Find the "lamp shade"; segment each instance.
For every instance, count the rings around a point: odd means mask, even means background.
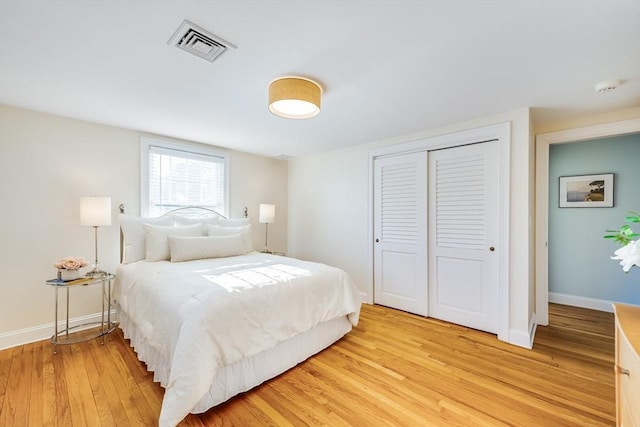
[[[259,223],[273,223],[275,219],[275,205],[271,204],[260,204],[259,211]]]
[[[322,88],[315,81],[300,77],[282,77],[271,82],[269,86],[269,110],[274,114],[281,117],[295,119],[302,119],[314,117],[320,113]]]
[[[111,225],[111,197],[82,197],[80,201],[80,219],[81,225],[88,226],[106,226]]]

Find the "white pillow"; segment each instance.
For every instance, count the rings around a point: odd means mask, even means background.
[[[238,227],[243,226],[250,225],[250,223],[249,218],[231,218],[233,219],[220,218],[218,224],[223,227]]]
[[[145,241],[145,231],[142,224],[165,225],[172,225],[173,219],[169,217],[151,218],[143,218],[126,214],[119,214],[119,220],[121,229],[123,234],[124,252],[122,263],[126,264],[145,259],[146,254]]]
[[[198,217],[192,217],[176,214],[175,213],[174,217],[174,225],[179,226],[184,226],[196,224],[205,224],[216,225],[219,223],[220,217],[216,216]]]
[[[219,258],[247,254],[245,239],[241,233],[224,236],[205,236],[191,237],[169,236],[167,238],[171,255],[170,262],[179,262],[200,259]]]
[[[205,225],[206,234],[209,236],[226,236],[236,234],[241,234],[244,239],[246,247],[245,248],[247,253],[253,251],[253,246],[251,234],[251,225],[249,224],[239,227],[226,227],[215,225]]]
[[[170,256],[170,252],[167,237],[170,236],[202,236],[202,226],[198,224],[183,227],[163,226],[159,226],[144,224],[146,252],[146,261],[152,261],[169,260]]]

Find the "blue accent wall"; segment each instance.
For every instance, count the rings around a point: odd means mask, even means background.
[[[609,259],[620,245],[604,237],[606,229],[615,230],[625,223],[624,218],[631,211],[640,211],[640,133],[565,144],[554,144],[550,146],[549,175],[549,292],[634,304],[640,305],[640,268],[634,267],[625,275],[618,261]],[[566,176],[601,174],[599,173],[614,173],[614,208],[559,208],[559,176]],[[640,234],[640,224],[634,224],[632,228]]]

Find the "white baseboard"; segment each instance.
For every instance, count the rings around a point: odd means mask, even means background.
[[[51,323],[23,329],[6,333],[0,334],[0,350],[43,340],[50,339],[53,334],[54,328],[54,322]],[[96,326],[94,325],[87,325],[86,328],[80,328],[78,326],[89,323],[97,322],[101,322],[101,312],[89,315],[69,319],[69,324],[70,328],[74,327],[78,327],[77,331]],[[58,329],[61,330],[65,328],[65,320],[58,321]],[[112,321],[116,319],[116,312],[112,309],[111,316]]]
[[[572,295],[550,292],[549,293],[549,302],[554,303],[585,308],[601,311],[609,312],[613,312],[612,301]]]
[[[367,293],[360,291],[359,292],[360,298],[363,303],[368,304],[373,304],[373,300],[372,299],[368,297]]]
[[[529,326],[528,331],[519,330],[511,329],[509,332],[509,343],[515,345],[525,348],[529,349],[533,348],[534,339],[537,326],[535,314],[531,317]]]

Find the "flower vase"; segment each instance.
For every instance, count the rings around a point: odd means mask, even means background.
[[[69,281],[74,280],[79,278],[79,270],[58,269],[59,277],[59,279],[63,281]]]

